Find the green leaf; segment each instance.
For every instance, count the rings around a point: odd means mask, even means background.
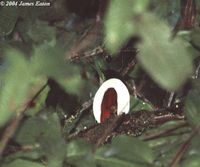
[[[27,33],[31,40],[32,39],[35,43],[40,44],[41,44],[45,42],[49,42],[53,40],[54,40],[55,36],[55,32],[56,34],[54,27],[49,26],[47,22],[41,21],[37,21],[31,26],[30,27],[30,28],[28,32],[29,33]]]
[[[18,131],[18,132],[15,137],[15,141],[20,144],[23,145],[34,145],[39,143],[38,139],[37,139],[44,130],[45,132],[44,121],[42,119],[35,116],[26,120],[22,125]]]
[[[40,94],[34,102],[35,104],[36,105],[31,108],[27,109],[28,110],[24,113],[28,116],[33,116],[39,112],[45,105],[45,101],[48,95],[49,89],[48,85]]]
[[[188,150],[185,155],[185,157],[190,157],[192,155],[196,155],[200,156],[200,143],[199,139],[200,135],[198,134],[196,135],[195,135],[191,142],[191,144]]]
[[[44,152],[36,145],[34,146],[32,146],[32,149],[31,146],[30,147],[31,149],[29,150],[17,151],[19,152],[13,153],[4,158],[4,162],[7,163],[13,161],[13,160],[21,158],[22,159],[37,160],[40,158],[45,156]]]
[[[105,22],[105,36],[106,46],[109,52],[114,53],[116,53],[118,49],[122,46],[123,43],[127,41],[134,32],[134,27],[132,19],[133,15],[134,14],[132,9],[134,4],[134,1],[130,0],[122,1],[124,2],[117,0],[111,0],[110,3],[106,17]]]
[[[185,108],[187,120],[193,125],[200,125],[200,109],[199,111],[200,105],[200,85],[199,87],[200,80],[197,80],[195,84],[194,83],[194,88],[191,90],[190,91],[188,95],[187,96],[185,104]]]
[[[134,34],[135,30],[135,25],[133,18],[138,15],[145,11],[147,7],[149,4],[149,0],[125,0],[127,1],[111,0],[110,3],[107,14],[106,13],[105,26],[105,36],[106,46],[109,52],[113,54],[114,52],[115,54],[119,48],[126,42],[127,42],[130,37]]]
[[[80,95],[81,93],[82,88],[87,84],[84,80],[81,79],[80,75],[80,71],[78,66],[69,62],[69,60],[65,59],[64,56],[64,51],[61,47],[57,45],[53,47],[47,43],[36,47],[35,47],[33,56],[31,61],[33,70],[36,76],[45,77],[50,77],[56,79],[59,84],[61,84],[64,89],[68,92],[74,94]]]
[[[171,36],[170,28],[162,21],[157,19],[155,16],[148,14],[149,15],[144,15],[143,20],[138,26],[143,40],[139,47],[140,52],[138,57],[139,61],[148,74],[161,86],[166,89],[173,91],[178,89],[186,80],[192,72],[193,70],[192,57],[187,49],[187,47],[183,41],[179,37],[170,42],[170,34]]]
[[[123,160],[122,158],[122,160],[118,158],[105,158],[101,156],[96,155],[98,156],[94,157],[96,158],[97,164],[101,166],[102,167],[145,167],[145,165],[141,165],[136,163],[132,163],[126,160]]]
[[[3,167],[45,167],[45,165],[38,163],[26,160],[20,159],[16,159],[16,160],[2,166]]]
[[[0,9],[0,17],[1,15],[0,24],[0,36],[5,36],[10,34],[13,30],[15,26],[18,16],[18,12],[17,8],[13,7],[4,7]]]
[[[98,149],[96,153],[95,158],[97,162],[98,163],[104,166],[110,166],[108,167],[115,166],[122,166],[126,167],[131,166],[139,166],[137,167],[144,166],[150,166],[154,159],[154,156],[152,151],[148,146],[147,144],[135,138],[126,136],[120,136],[113,139],[111,144],[110,145],[106,145]]]
[[[53,47],[47,43],[37,47],[34,49],[34,53],[32,59],[32,63],[33,69],[36,75],[53,77],[54,78],[59,79],[57,78],[69,76],[78,72],[78,68],[74,65],[70,64],[65,58],[64,60],[64,52],[62,48],[58,46],[55,46]]]
[[[191,33],[191,43],[195,46],[200,49],[200,28],[195,28]]]
[[[66,91],[67,92],[71,94],[75,94],[80,96],[82,92],[81,93],[82,87],[83,89],[85,85],[89,83],[86,83],[86,81],[82,79],[80,75],[76,74],[78,75],[73,75],[73,72],[72,75],[69,77],[62,79],[57,80],[60,85],[62,85],[62,86]]]
[[[173,28],[176,24],[180,14],[180,1],[178,0],[170,0],[166,1],[162,0],[151,0],[150,4],[151,8],[151,12],[152,11],[160,18],[165,20],[169,22],[169,24],[173,26]]]
[[[48,161],[48,167],[61,167],[65,156],[66,145],[64,139],[62,138],[60,122],[58,117],[56,113],[52,114],[48,114],[46,119],[42,120],[44,121],[44,128],[46,130],[42,132],[42,136],[39,139],[41,146],[46,154]],[[50,112],[49,110],[48,112]]]
[[[90,115],[85,114],[84,110],[86,109],[82,108],[79,113],[79,114],[76,115],[76,117],[72,116],[68,119],[65,122],[64,128],[63,129],[63,133],[66,135],[71,134],[69,133],[73,132],[73,131],[76,126],[76,131],[80,131],[85,129],[86,128],[90,127],[96,124],[96,120],[95,122],[94,117],[91,113]]]
[[[175,136],[170,136],[172,137],[165,138],[161,138],[154,141],[155,143],[157,140],[158,144],[156,148],[155,146],[153,149],[156,155],[155,161],[153,161],[157,163],[156,164],[155,166],[163,166],[167,165],[166,166],[172,162],[169,160],[173,159],[174,155],[174,154],[180,146],[184,141],[183,142],[182,138]],[[162,155],[164,156],[159,156]],[[159,142],[160,140],[160,144]],[[153,140],[152,141],[153,143]]]
[[[154,139],[152,138],[151,137],[163,132],[167,132],[169,130],[179,126],[183,125],[183,123],[184,122],[175,121],[171,121],[152,129],[150,129],[144,134],[141,137],[146,140],[146,139],[149,141],[147,141],[149,146],[154,150],[157,150],[155,151],[158,157],[159,157],[161,152],[168,154],[168,151],[170,155],[171,154],[178,148],[179,144],[183,142],[184,141],[184,137],[183,139],[179,139],[183,137],[181,135],[178,139],[177,135],[171,135],[167,136],[168,134],[165,136],[164,134],[162,137],[162,135]],[[191,130],[190,127],[185,127],[183,126],[183,127],[173,131],[175,133],[183,133]],[[174,143],[172,144],[168,145],[170,144],[168,143]],[[147,139],[151,139],[152,140],[149,140]],[[163,158],[165,159],[164,156]]]
[[[198,155],[194,155],[192,156],[191,156],[184,161],[182,166],[180,167],[199,167],[200,165],[200,156]]]
[[[22,126],[19,130],[15,138],[16,141],[20,144],[32,144],[30,145],[36,144],[40,144],[41,148],[44,152],[47,158],[49,167],[61,167],[65,154],[65,146],[66,146],[63,138],[62,137],[60,123],[58,117],[55,113],[51,115],[51,111],[48,111],[48,114],[46,113],[41,114],[38,118],[38,116],[32,117],[30,119],[26,120]]]
[[[67,153],[66,151],[67,162],[71,164],[76,165],[78,167],[84,167],[93,166],[95,167],[94,160],[93,158],[91,145],[86,142],[87,141],[81,140],[71,141],[67,146]]]
[[[6,51],[7,64],[6,65],[7,69],[4,75],[3,83],[0,94],[0,126],[4,125],[11,115],[15,113],[14,111],[23,103],[27,94],[32,75],[31,76],[31,71],[29,68],[29,64],[25,59],[23,55],[23,54],[16,50],[10,48],[10,49]]]
[[[149,104],[133,96],[131,96],[131,100],[130,98],[131,102],[130,111],[133,112],[133,111],[146,110],[150,111],[153,110],[153,106],[152,106]]]
[[[134,4],[133,7],[132,5],[134,14],[140,14],[144,12],[145,12],[145,11],[147,8],[149,4],[149,0],[134,0]]]

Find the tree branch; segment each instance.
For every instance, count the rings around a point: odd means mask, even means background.
[[[149,111],[144,110],[140,111],[125,115],[121,117],[117,117],[119,118],[119,121],[116,117],[112,117],[108,119],[103,123],[95,125],[78,133],[77,135],[73,137],[80,137],[85,139],[91,143],[95,144],[98,146],[107,142],[113,137],[117,135],[124,134],[128,134],[134,136],[138,136],[142,134],[145,131],[150,128],[153,128],[157,126],[173,120],[184,120],[186,116],[179,114],[173,114],[168,111],[163,111],[162,114],[160,113]]]

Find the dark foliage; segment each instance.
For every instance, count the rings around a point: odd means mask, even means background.
[[[0,5],[0,138],[0,166],[5,167],[101,167],[161,167],[165,166],[198,167],[200,163],[200,116],[199,112],[200,104],[200,56],[200,2],[196,0],[127,0],[123,1],[117,0],[47,0],[41,1],[44,6],[38,6],[39,1],[32,0],[18,1],[1,0]],[[102,123],[96,123],[92,112],[93,97],[103,81],[111,78],[119,78],[127,87],[131,96],[130,113],[117,116],[113,114]]]

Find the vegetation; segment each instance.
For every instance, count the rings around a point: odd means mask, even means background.
[[[102,1],[98,0],[53,0],[45,1],[47,6],[19,6],[19,4],[8,6],[9,0],[0,2],[0,134],[0,166],[5,167],[97,167],[161,167],[166,166],[195,167],[200,166],[200,80],[200,2],[193,0],[106,0]],[[129,114],[111,117],[101,124],[96,124],[92,111],[92,101],[95,93],[103,81],[112,77],[121,79],[126,85],[131,95],[131,108]],[[31,3],[29,0],[23,2]]]

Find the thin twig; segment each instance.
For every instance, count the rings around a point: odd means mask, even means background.
[[[155,125],[165,124],[163,123],[174,120],[184,120],[185,119],[185,115],[179,114],[174,114],[170,112],[167,113],[166,111],[166,114],[164,110],[164,114],[160,115],[155,115],[154,117],[155,121]]]
[[[168,136],[173,135],[175,134],[173,132],[181,128],[188,126],[188,124],[186,123],[182,123],[174,127],[168,129],[161,132],[156,133],[149,135],[144,136],[143,139],[145,141],[147,141],[159,138]]]
[[[5,130],[0,143],[0,158],[1,158],[4,151],[7,145],[7,144],[12,136],[14,135],[15,131],[17,128],[19,124],[19,123],[23,117],[23,115],[22,114],[18,114],[12,121],[10,124]]]
[[[170,108],[173,102],[175,96],[175,92],[171,92],[169,97],[168,100],[167,107]]]
[[[195,76],[194,76],[196,80],[199,76],[200,67],[200,63],[199,63],[195,71]]]
[[[74,124],[74,125],[69,132],[69,134],[73,135],[71,136],[75,135],[70,133],[73,133],[74,132],[80,121],[83,116],[84,111],[88,109],[92,106],[93,99],[94,98],[90,99],[82,104],[82,105],[81,109],[79,109],[75,112],[76,114],[77,115],[73,117],[78,117]]]
[[[105,143],[106,140],[109,135],[110,134],[122,123],[124,116],[124,114],[121,115],[112,121],[113,122],[109,124],[107,128],[106,130],[105,128],[105,131],[101,138],[99,138],[95,146],[95,148],[98,148],[101,144]]]
[[[122,76],[124,76],[131,70],[132,70],[137,63],[137,61],[134,57],[133,61],[132,59],[130,63],[128,63],[127,67],[126,67],[120,72]]]
[[[196,127],[192,132],[188,138],[179,148],[177,152],[171,162],[169,166],[170,167],[176,167],[181,159],[182,157],[185,153],[189,147],[191,142],[193,138],[197,133],[199,129],[199,127]]]

